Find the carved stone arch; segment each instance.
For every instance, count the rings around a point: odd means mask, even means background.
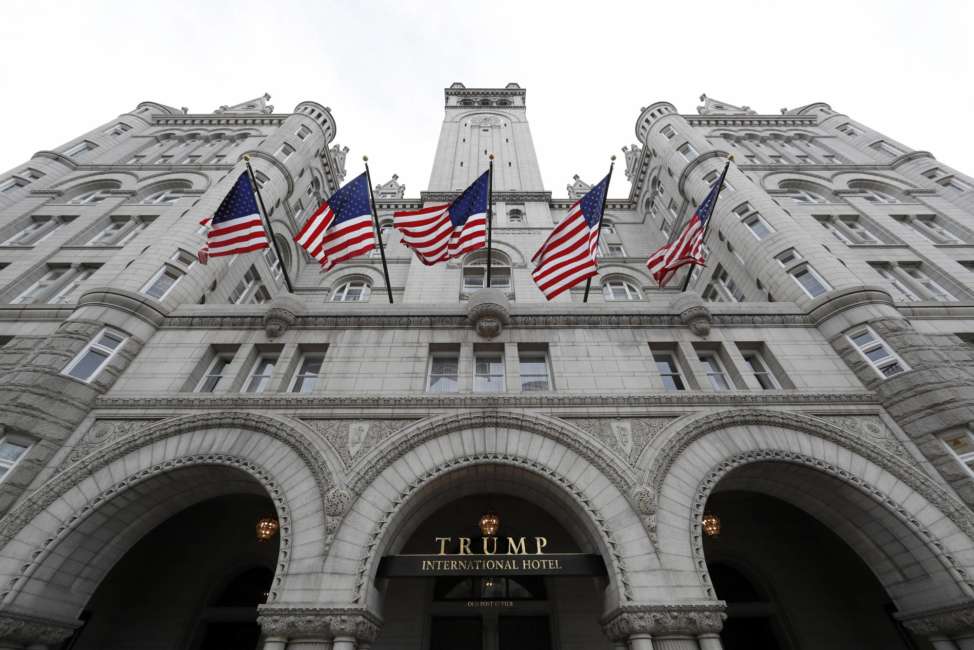
[[[498,239],[495,234],[492,242],[495,252],[500,251],[503,255],[503,259],[514,268],[527,268],[527,259],[519,248],[513,244],[502,239]],[[485,251],[476,251],[463,257],[462,265],[466,265],[467,261],[475,258],[479,253],[486,254]],[[492,260],[493,264],[497,264],[497,260]]]
[[[138,203],[140,201],[157,193],[168,190],[176,190],[185,193],[193,192],[195,188],[191,180],[170,175],[166,175],[152,180],[144,180],[131,198],[130,202]]]
[[[146,191],[147,185],[153,184],[171,183],[173,187],[183,186],[188,192],[201,193],[209,189],[213,180],[204,173],[192,171],[173,172],[169,171],[161,171],[142,176],[139,180],[139,186],[136,190],[140,197],[151,193]],[[169,189],[169,187],[152,187],[153,192],[159,189]]]
[[[68,199],[74,196],[88,191],[100,189],[117,190],[133,190],[139,179],[136,174],[125,172],[116,172],[108,174],[96,172],[82,176],[76,176],[61,181],[52,185],[52,189],[61,190],[63,199]]]
[[[674,569],[696,571],[701,597],[712,597],[701,540],[702,509],[715,486],[730,472],[738,470],[736,481],[748,480],[748,490],[767,483],[766,494],[789,501],[824,522],[850,545],[871,568],[890,593],[903,606],[910,591],[897,587],[896,578],[911,573],[896,560],[909,549],[911,564],[926,571],[925,577],[944,592],[944,598],[969,598],[974,592],[974,516],[958,499],[920,471],[904,450],[900,456],[860,435],[814,417],[801,414],[750,409],[737,409],[720,413],[710,413],[671,424],[637,460],[638,467],[645,470],[654,512],[667,523],[669,544],[685,544],[689,538],[693,552],[692,561],[673,553],[674,546],[661,544],[660,553],[664,563],[675,562]],[[881,549],[862,531],[871,516],[890,541]],[[769,465],[784,463],[804,469],[760,473]],[[680,520],[685,529],[673,538],[672,522]],[[686,490],[691,484],[697,487],[692,493]]]
[[[785,172],[773,172],[761,177],[761,184],[764,189],[769,190],[774,190],[779,189],[783,183],[796,182],[801,183],[805,182],[818,185],[827,190],[827,193],[832,193],[833,181],[827,174],[823,174],[807,172],[783,171]]]
[[[519,116],[513,112],[510,114],[494,110],[484,110],[489,108],[481,106],[472,106],[469,111],[459,113],[456,118],[456,121],[465,121],[469,122],[484,117],[508,122],[519,121]]]
[[[194,415],[171,419],[137,429],[67,466],[0,519],[0,610],[21,610],[20,598],[29,598],[31,612],[57,620],[72,618],[118,559],[150,529],[186,507],[221,494],[256,493],[273,500],[280,520],[281,545],[271,599],[288,591],[291,562],[297,562],[303,572],[324,560],[332,539],[326,533],[325,503],[333,483],[326,459],[301,431],[276,418],[244,411]],[[68,557],[89,557],[62,569]],[[70,598],[50,597],[50,590],[71,594]],[[113,515],[98,515],[102,507],[112,507]],[[301,539],[301,545],[293,546],[292,539]]]
[[[856,189],[856,185],[866,186],[873,185],[876,189],[897,194],[907,190],[916,188],[891,175],[878,172],[856,172],[839,172],[832,178],[835,185],[843,189]]]

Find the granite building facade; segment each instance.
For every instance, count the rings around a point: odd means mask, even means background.
[[[397,176],[374,187],[395,303],[390,305],[378,255],[351,260],[324,274],[290,239],[312,210],[340,186],[352,164],[331,109],[312,101],[280,114],[262,98],[200,114],[148,101],[51,152],[44,150],[0,179],[0,648],[262,648],[268,650],[615,648],[678,650],[732,648],[974,648],[974,179],[819,102],[769,115],[703,96],[695,115],[662,101],[641,109],[619,165],[631,189],[607,201],[599,277],[586,304],[581,286],[548,304],[530,279],[531,254],[589,184],[577,175],[559,198],[544,188],[526,117],[524,88],[468,88],[457,82],[445,90],[444,120],[427,189],[410,195]],[[484,170],[495,155],[492,287],[483,253],[431,268],[414,259],[390,227],[392,211],[449,199]],[[206,231],[199,222],[220,203],[244,154],[250,157],[281,248],[202,264],[194,258]],[[707,242],[708,264],[661,291],[645,271],[646,257],[678,230],[733,154]],[[466,555],[441,539],[491,540],[480,518],[494,513],[510,551],[545,561],[541,572],[450,572],[400,576],[389,569],[391,558]],[[581,557],[601,568],[560,574],[553,569]],[[260,542],[253,532],[257,521],[280,527]],[[283,286],[282,266],[295,281],[292,295]]]

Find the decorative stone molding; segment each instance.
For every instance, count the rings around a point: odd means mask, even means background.
[[[309,417],[300,419],[325,440],[331,446],[347,468],[355,465],[359,458],[405,427],[415,422],[417,418],[376,420],[322,419]]]
[[[46,645],[51,646],[59,644],[73,633],[80,623],[69,623],[40,618],[9,612],[0,612],[0,642],[11,642],[28,646],[39,645]]]
[[[146,426],[158,421],[158,418],[131,419],[107,419],[96,419],[84,436],[71,447],[69,452],[56,471],[60,472],[70,465],[78,461],[99,449],[106,448],[123,438]]]
[[[584,430],[600,440],[607,448],[624,458],[630,466],[634,466],[636,460],[645,447],[653,441],[667,425],[674,420],[676,416],[667,416],[644,418],[636,417],[604,418],[579,418],[562,416],[561,419],[576,427]]]
[[[974,633],[974,602],[967,602],[956,606],[921,612],[909,612],[899,613],[895,615],[908,629],[917,634],[926,636],[937,635],[944,635],[951,636],[963,633],[970,634]]]
[[[392,509],[384,512],[374,527],[360,560],[354,602],[365,602],[366,590],[379,560],[377,553],[380,542],[387,533],[391,520],[412,495],[429,482],[449,472],[473,465],[496,464],[519,467],[553,482],[568,493],[578,507],[584,511],[599,531],[604,552],[607,569],[614,575],[619,586],[619,595],[622,602],[632,601],[632,589],[624,559],[603,515],[592,504],[581,488],[557,472],[532,460],[525,459],[508,454],[491,452],[469,455],[451,459],[418,477],[397,496]]]
[[[615,609],[602,618],[602,624],[605,635],[612,641],[623,641],[635,634],[695,636],[717,633],[723,628],[723,622],[726,618],[724,600],[711,602],[687,603],[668,605],[628,605]]]
[[[274,300],[264,315],[264,330],[269,338],[277,338],[284,334],[296,321],[298,315],[303,313],[304,309],[300,302],[290,296],[281,296]]]
[[[135,316],[155,327],[160,327],[166,320],[169,314],[169,310],[165,308],[161,302],[142,294],[110,287],[91,288],[79,297],[77,308],[79,309],[85,306],[107,306]]]
[[[701,297],[696,292],[688,291],[680,294],[670,302],[670,309],[679,314],[680,321],[691,329],[695,335],[702,337],[709,335],[713,318],[709,309],[704,303]]]
[[[487,338],[494,338],[511,322],[510,315],[510,303],[504,292],[498,289],[486,288],[474,292],[470,297],[467,304],[467,317],[472,324],[480,337]]]
[[[658,546],[658,539],[656,526],[657,496],[655,490],[650,486],[646,484],[640,484],[634,488],[629,495],[654,547]]]
[[[350,608],[303,608],[280,607],[263,605],[258,607],[258,622],[264,635],[291,638],[320,638],[325,639],[341,636],[353,637],[358,640],[370,643],[376,639],[383,620],[376,615],[364,609]]]

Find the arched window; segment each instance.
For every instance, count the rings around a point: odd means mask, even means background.
[[[602,288],[604,299],[608,301],[637,301],[642,299],[641,293],[637,286],[627,279],[621,276],[613,276],[603,280]]]
[[[785,188],[785,192],[784,196],[795,203],[806,204],[818,204],[827,202],[826,198],[819,194],[805,189],[789,188]]]
[[[471,292],[486,287],[487,256],[486,252],[477,252],[467,258],[464,264],[463,273],[463,292]],[[511,264],[506,255],[494,250],[491,256],[491,288],[506,290],[511,289]]]
[[[110,191],[106,189],[98,189],[96,190],[90,190],[74,197],[68,201],[69,204],[76,205],[90,205],[100,203],[111,196]]]
[[[492,102],[488,99],[482,99],[479,101],[479,105],[484,106],[490,106]]]
[[[899,196],[897,189],[888,185],[882,183],[866,180],[861,181],[853,181],[849,183],[849,188],[860,192],[860,197],[872,203],[889,204],[894,204],[903,202]]]
[[[464,106],[472,106],[474,105],[474,101],[470,99],[462,99],[464,100],[460,100],[459,105]]]
[[[615,226],[613,222],[607,219],[603,218],[602,221],[602,227],[601,234],[606,235],[616,235],[616,230]]]
[[[877,190],[862,190],[861,197],[870,202],[877,203],[895,204],[900,202],[898,198],[891,194]]]
[[[182,190],[168,189],[151,193],[143,198],[139,203],[143,205],[171,205],[186,195]]]
[[[514,209],[508,210],[507,217],[508,215],[508,222],[512,224],[522,224],[524,221],[524,210],[516,208]]]
[[[357,278],[345,282],[338,286],[333,292],[331,299],[334,302],[368,302],[371,292],[371,281],[363,278]]]

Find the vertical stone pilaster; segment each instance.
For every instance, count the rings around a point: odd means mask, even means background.
[[[660,605],[628,605],[612,611],[602,619],[603,630],[607,637],[617,643],[623,639],[628,640],[630,650],[660,650],[665,647],[672,648],[692,648],[702,650],[720,650],[719,632],[723,625],[725,604],[721,601]]]

